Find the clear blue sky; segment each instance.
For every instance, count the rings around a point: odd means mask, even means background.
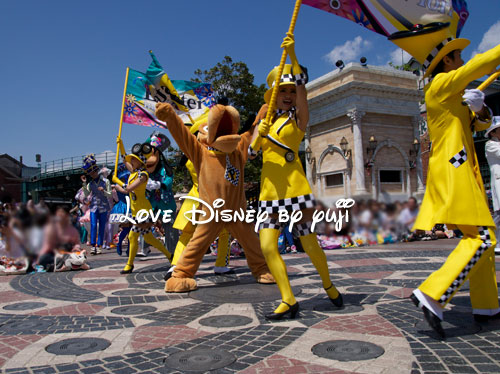
[[[43,161],[116,149],[115,139],[117,134],[126,66],[145,71],[150,62],[148,50],[152,49],[172,79],[191,79],[196,68],[210,68],[227,55],[247,63],[257,82],[263,84],[271,67],[278,64],[281,53],[279,46],[288,26],[294,1],[276,0],[151,1],[107,0],[70,1],[66,0],[0,1],[0,34],[2,83],[0,93],[1,124],[0,153],[7,153],[17,158],[22,155],[26,164],[35,166],[35,154],[40,153]],[[382,37],[346,20],[307,6],[302,6],[295,31],[297,54],[301,63],[309,68],[311,79],[317,78],[335,68],[326,56],[333,50],[346,54],[343,61],[356,60],[365,54],[369,64],[386,65],[396,48]],[[480,44],[484,36],[499,20],[500,2],[496,0],[469,0],[470,17],[461,34],[473,42],[463,55],[467,58]],[[152,129],[125,124],[123,138],[127,147],[146,138]],[[500,38],[493,28],[489,35]]]

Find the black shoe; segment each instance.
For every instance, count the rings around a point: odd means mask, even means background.
[[[120,274],[128,274],[132,273],[133,269],[134,269],[134,265],[132,265],[128,270],[124,270],[126,269],[120,271]]]
[[[411,300],[417,308],[421,308],[423,306],[420,303],[420,302],[416,296],[412,293],[410,297]]]
[[[299,303],[297,302],[293,305],[291,305],[283,301],[283,303],[287,305],[289,308],[287,311],[279,313],[272,312],[265,315],[265,318],[271,320],[280,320],[286,315],[290,313],[290,319],[294,319],[299,311]]]
[[[172,277],[172,273],[174,272],[167,272],[164,277],[165,282],[166,281]]]
[[[342,295],[338,290],[339,295],[335,299],[329,298],[329,299],[335,306],[339,308],[343,306],[343,299]],[[333,283],[327,288],[325,288],[325,292],[326,291],[333,287]]]
[[[500,312],[493,315],[489,315],[473,314],[473,317],[476,322],[481,323],[485,323],[489,321],[490,320],[496,320],[500,319]]]
[[[433,313],[426,307],[420,303],[417,297],[413,294],[409,297],[415,305],[419,308],[421,308],[424,314],[424,317],[426,321],[429,325],[438,335],[441,339],[445,339],[445,333],[441,325],[441,320]]]

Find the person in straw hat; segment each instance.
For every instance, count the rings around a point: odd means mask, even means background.
[[[116,184],[112,187],[121,193],[129,195],[132,218],[135,219],[139,211],[144,210],[148,212],[152,210],[151,204],[146,197],[146,188],[149,177],[146,167],[146,162],[152,151],[151,145],[147,143],[141,144],[135,144],[132,148],[132,153],[126,154],[123,144],[120,138],[117,140],[120,145],[121,154],[124,154],[124,163],[131,173],[126,184],[121,185]],[[124,268],[120,273],[125,274],[132,273],[134,266],[134,260],[137,253],[139,236],[142,234],[145,241],[157,249],[165,255],[170,262],[172,256],[165,247],[161,241],[154,237],[151,231],[151,217],[149,216],[145,222],[134,224],[129,234],[129,255],[127,263]]]
[[[496,236],[498,239],[500,232],[500,158],[500,116],[493,117],[492,124],[485,133],[485,137],[489,139],[485,145],[485,152],[486,158],[490,167],[490,187],[493,206],[493,218],[497,227]],[[495,249],[496,255],[500,253],[499,242]]]
[[[258,132],[254,129],[253,140],[259,134],[263,137],[261,144],[263,156],[263,165],[261,173],[261,190],[259,198],[259,210],[268,212],[269,218],[259,227],[259,236],[263,254],[281,292],[282,302],[274,311],[265,315],[267,319],[278,320],[289,314],[292,319],[299,311],[299,305],[293,294],[288,277],[285,264],[279,253],[278,246],[279,231],[289,224],[281,221],[277,215],[284,211],[289,213],[301,211],[303,219],[292,227],[295,236],[299,237],[302,245],[321,277],[323,286],[331,302],[339,308],[343,305],[342,297],[331,281],[325,253],[319,245],[316,234],[311,230],[312,215],[316,203],[298,155],[299,146],[304,136],[309,120],[309,113],[305,86],[307,78],[305,71],[299,64],[295,52],[294,34],[288,33],[282,44],[291,60],[292,64],[285,65],[281,78],[277,98],[277,111],[270,124],[260,120],[266,117],[278,68],[274,68],[267,77],[269,88],[264,96],[266,103],[260,110],[255,122],[259,123]],[[250,145],[249,151],[250,157],[256,157],[258,149],[254,149]]]
[[[430,139],[432,146],[430,155],[426,190],[418,216],[413,229],[430,230],[438,223],[445,224],[450,228],[458,228],[463,234],[463,238],[448,257],[442,267],[430,275],[411,295],[412,302],[423,310],[425,319],[441,338],[446,337],[441,323],[443,317],[443,310],[466,280],[470,280],[470,295],[475,321],[483,321],[500,316],[493,249],[496,243],[494,231],[495,225],[490,213],[474,147],[473,132],[487,129],[491,119],[490,111],[484,104],[484,94],[478,90],[465,90],[469,83],[493,71],[500,63],[500,45],[482,54],[477,55],[465,65],[460,52],[470,43],[468,39],[455,38],[456,30],[451,30],[450,23],[434,22],[423,26],[418,24],[411,30],[394,33],[389,39],[408,52],[421,63],[425,71],[424,78],[430,77],[430,81],[424,89]]]

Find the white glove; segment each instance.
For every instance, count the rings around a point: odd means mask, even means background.
[[[150,191],[156,190],[160,189],[161,185],[161,183],[160,181],[156,181],[149,179],[148,179],[146,187],[147,190]]]
[[[465,90],[465,94],[463,95],[463,99],[464,101],[469,107],[473,112],[477,112],[481,111],[484,105],[485,94],[481,91],[477,89],[468,89],[470,90]]]

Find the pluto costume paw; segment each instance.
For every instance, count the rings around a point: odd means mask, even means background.
[[[256,277],[257,283],[264,284],[275,284],[276,282],[274,278],[270,272],[266,272]]]
[[[172,293],[179,293],[192,291],[197,289],[197,282],[192,278],[177,278],[171,277],[166,281],[165,286],[165,292]]]

